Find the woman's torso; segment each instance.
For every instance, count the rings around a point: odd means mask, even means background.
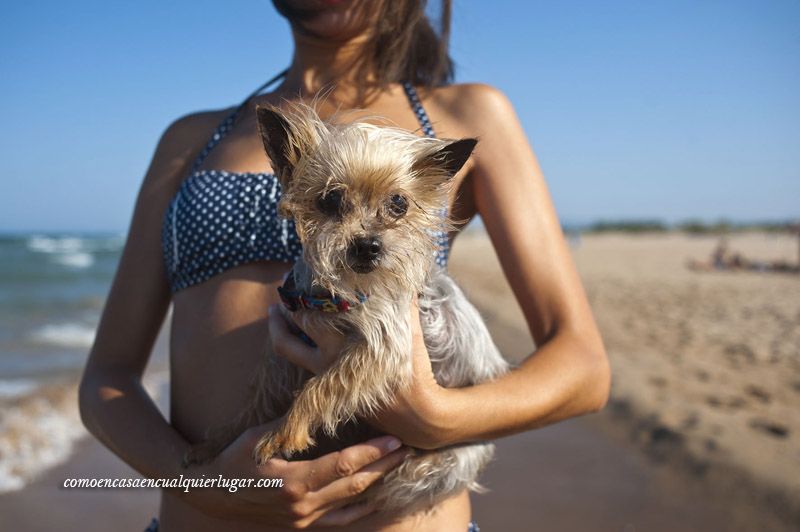
[[[170,422],[188,441],[199,442],[208,428],[222,425],[246,404],[248,383],[265,347],[267,339],[267,307],[278,302],[277,286],[292,264],[286,261],[294,251],[287,243],[283,232],[282,252],[271,255],[279,260],[270,260],[263,254],[253,262],[241,257],[239,263],[220,272],[207,272],[204,278],[187,278],[174,294],[170,344],[171,381]],[[253,103],[240,112],[236,121],[187,178],[198,179],[197,170],[202,174],[201,180],[233,178],[208,171],[215,170],[237,174],[234,180],[247,179],[255,186],[271,184],[267,175],[270,169],[257,129]],[[457,97],[458,85],[434,90],[420,97],[438,137],[457,138],[475,135],[452,116],[450,103]],[[369,114],[388,118],[395,126],[410,130],[420,130],[420,124],[401,85],[395,85],[363,108]],[[209,529],[224,530],[221,523],[206,518],[177,498],[164,494],[160,516],[165,530],[208,525]],[[458,176],[449,204],[450,216],[456,220],[468,220],[476,213],[470,183],[464,178],[469,168]],[[446,513],[453,512],[468,517],[468,499],[463,495],[447,503],[436,513],[448,523]],[[227,110],[208,115],[208,138],[231,111]],[[267,207],[271,191],[265,191],[260,207],[251,205],[249,215],[257,216]],[[323,118],[336,110],[330,98],[317,108]],[[269,231],[254,232],[253,238],[275,242],[276,236]],[[257,103],[279,104],[280,98],[272,94],[256,98]],[[431,529],[446,530],[445,523],[430,521]],[[165,231],[178,233],[179,228],[165,220]],[[374,530],[378,523],[364,521],[364,530]],[[231,529],[246,530],[239,523]],[[412,529],[423,530],[417,522]],[[212,196],[212,201],[219,201],[219,196]]]

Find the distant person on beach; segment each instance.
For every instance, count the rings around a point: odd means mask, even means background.
[[[800,271],[800,266],[782,260],[778,261],[764,261],[750,260],[744,257],[741,253],[735,252],[731,252],[728,247],[728,242],[726,236],[721,236],[708,261],[701,261],[694,259],[690,259],[687,263],[687,267],[694,271],[706,272],[715,271],[739,271],[743,270],[763,272],[774,272],[795,273]]]
[[[192,531],[251,531],[346,525],[348,530],[479,530],[472,520],[467,491],[438,504],[432,512],[399,519],[371,507],[348,505],[354,496],[404,460],[410,446],[424,449],[495,438],[525,431],[603,408],[609,395],[610,373],[605,350],[536,159],[510,102],[498,89],[482,84],[452,84],[453,68],[448,52],[450,0],[442,1],[440,32],[427,19],[423,0],[273,0],[291,26],[295,52],[288,70],[270,81],[278,83],[271,93],[259,90],[232,108],[188,114],[172,123],[163,133],[139,193],[127,240],[80,386],[80,411],[86,427],[125,462],[147,477],[283,478],[283,488],[229,491],[214,489],[163,489],[160,511],[147,530]],[[277,288],[302,249],[293,224],[275,213],[280,191],[256,128],[255,104],[285,105],[286,100],[310,102],[325,90],[316,107],[324,119],[338,110],[359,109],[421,135],[481,139],[478,150],[457,177],[449,208],[453,219],[467,221],[480,214],[539,349],[506,376],[488,383],[456,389],[441,388],[433,378],[425,342],[414,341],[415,382],[374,421],[388,435],[309,460],[288,462],[277,458],[258,468],[250,455],[256,441],[274,422],[248,430],[210,464],[183,470],[181,460],[189,447],[242,410],[248,397],[247,385],[268,340],[277,354],[313,372],[318,360],[335,358],[338,339],[307,333],[319,347],[311,347],[289,332],[290,324],[270,307],[279,303]],[[170,421],[163,417],[140,382],[154,342],[171,305]],[[219,45],[248,46],[247,32],[228,27]],[[445,267],[448,250],[464,225],[441,237],[436,262]],[[269,31],[255,23],[250,31]]]
[[[694,260],[689,260],[688,268],[699,271],[727,270],[736,269],[742,269],[744,262],[742,258],[738,253],[731,253],[728,247],[728,242],[726,236],[721,236],[717,245],[712,252],[709,261],[705,262]]]

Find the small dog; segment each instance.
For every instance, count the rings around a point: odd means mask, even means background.
[[[469,159],[477,141],[473,139],[449,140],[421,137],[400,129],[355,122],[340,124],[321,120],[311,106],[290,103],[285,110],[258,106],[257,113],[260,134],[282,188],[279,214],[293,219],[303,247],[302,259],[296,262],[280,292],[284,303],[303,326],[334,328],[345,335],[346,343],[340,357],[324,373],[314,376],[269,352],[255,379],[252,405],[231,424],[217,431],[187,454],[185,464],[210,460],[247,428],[285,416],[278,430],[264,435],[253,452],[260,464],[278,453],[295,457],[319,443],[318,452],[334,442],[339,448],[378,434],[358,418],[376,413],[382,406],[390,405],[396,392],[409,385],[412,375],[412,341],[409,321],[413,294],[417,294],[423,333],[437,382],[444,387],[460,387],[492,379],[510,369],[493,342],[480,315],[445,271],[434,264],[435,230],[453,227],[439,213],[446,201],[453,177]],[[430,507],[466,488],[480,490],[477,477],[494,453],[493,444],[475,443],[416,453],[362,495],[384,509],[410,513]]]

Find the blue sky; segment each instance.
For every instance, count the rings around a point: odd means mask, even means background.
[[[458,66],[458,81],[481,81],[500,87],[512,100],[543,168],[561,218],[569,222],[640,217],[674,220],[689,218],[773,219],[800,216],[800,2],[792,0],[530,1],[493,0],[455,0],[452,51]],[[292,53],[288,25],[276,15],[269,0],[86,2],[14,2],[0,17],[0,117],[0,169],[5,191],[0,197],[0,231],[37,230],[125,230],[138,187],[162,130],[175,118],[192,111],[231,105],[287,64]]]

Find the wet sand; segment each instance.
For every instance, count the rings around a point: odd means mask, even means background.
[[[796,349],[800,279],[752,274],[690,274],[682,268],[683,256],[706,257],[713,242],[677,237],[605,237],[585,237],[573,251],[606,341],[615,376],[612,402],[603,412],[498,441],[498,455],[483,479],[490,493],[474,496],[474,515],[484,531],[625,531],[790,530],[797,501],[792,485],[800,476],[800,449],[795,441],[800,427],[790,406],[800,395],[791,385],[799,378]],[[59,487],[67,477],[135,477],[131,470],[94,440],[86,439],[67,463],[50,470],[20,491],[0,495],[0,530],[142,530],[157,509],[158,493],[150,490],[68,490]],[[469,232],[462,235],[454,248],[451,270],[484,315],[500,348],[513,359],[525,356],[534,349],[521,316],[484,234]],[[756,354],[751,364],[734,368],[725,347],[716,343],[721,336],[736,342],[747,340]],[[729,313],[718,321],[721,332],[704,336],[697,331],[716,331],[704,313],[715,295],[724,299]],[[751,318],[766,312],[773,318],[746,328],[750,318],[727,321],[741,305],[756,305]],[[788,425],[788,436],[779,437],[750,423],[755,415]],[[765,356],[753,344],[765,328],[781,338]],[[755,240],[741,242],[745,252],[769,254],[784,248]],[[719,407],[705,396],[727,397],[736,394],[745,402],[737,408]],[[748,391],[747,384],[759,385],[770,397],[769,403]],[[681,322],[693,332],[680,348],[675,347],[682,333]],[[683,410],[694,412],[699,420],[686,425]],[[695,308],[691,319],[680,318],[687,305]],[[704,380],[691,377],[702,368],[709,374]],[[711,433],[716,442],[712,451],[704,443]],[[162,393],[158,404],[164,410],[167,393]],[[672,301],[664,293],[677,294]],[[678,321],[664,319],[675,314]]]

